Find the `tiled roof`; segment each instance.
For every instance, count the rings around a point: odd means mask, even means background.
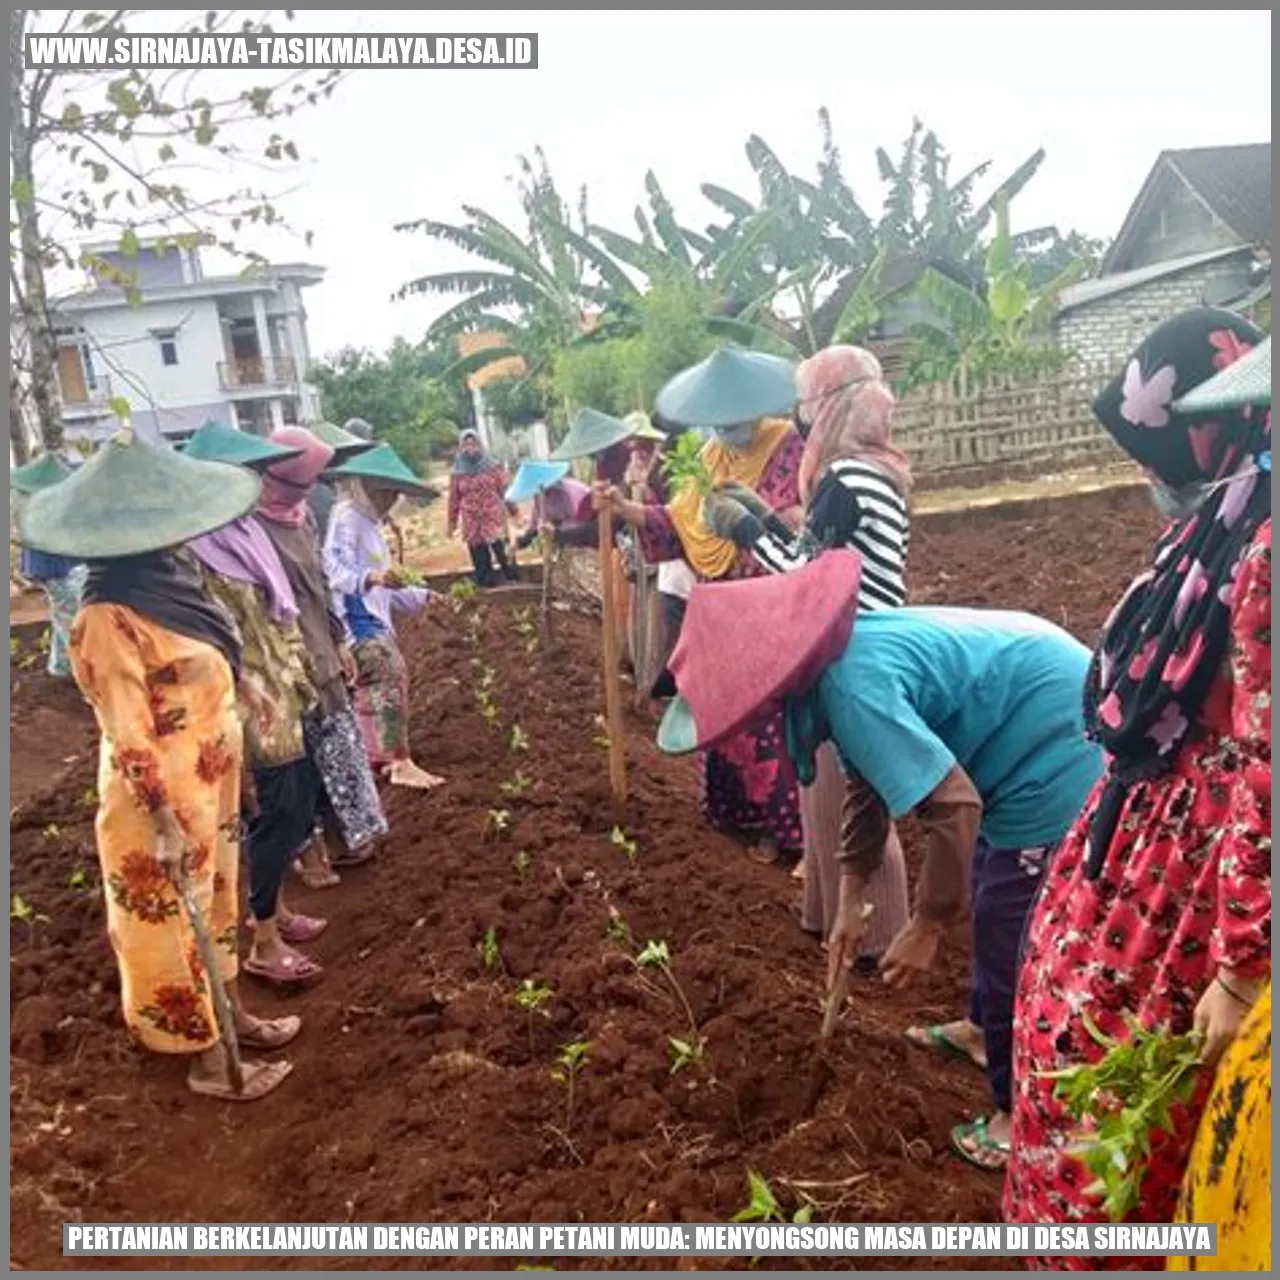
[[[1271,185],[1271,143],[1259,144],[1187,149],[1167,151],[1163,154],[1220,218],[1247,243],[1270,245],[1272,200]]]

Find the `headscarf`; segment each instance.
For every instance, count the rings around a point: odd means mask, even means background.
[[[838,344],[824,349],[799,365],[795,374],[800,407],[808,407],[809,429],[799,474],[801,500],[809,502],[828,466],[844,457],[864,461],[880,468],[904,497],[909,492],[912,481],[910,466],[905,454],[891,442],[892,421],[896,400],[876,356],[865,348]]]
[[[374,502],[364,481],[358,477],[346,477],[341,482],[339,488],[339,500],[349,505],[375,523],[380,523],[383,517]]]
[[[1232,588],[1242,558],[1258,526],[1271,516],[1270,476],[1259,469],[1258,455],[1270,449],[1270,408],[1248,406],[1190,418],[1171,409],[1172,403],[1248,352],[1264,335],[1241,317],[1220,309],[1196,308],[1159,325],[1093,403],[1096,416],[1121,447],[1162,483],[1176,490],[1208,484],[1195,511],[1172,524],[1159,541],[1152,566],[1134,581],[1109,618],[1085,681],[1085,727],[1112,757],[1108,781],[1090,825],[1086,875],[1098,877],[1130,784],[1165,773],[1195,727],[1204,699],[1220,670],[1229,646]]]
[[[739,484],[755,490],[777,448],[796,430],[790,420],[766,419],[758,423],[755,433],[745,450],[734,449],[717,437],[712,437],[703,445],[700,456],[710,472],[713,484],[718,488],[728,484]],[[736,544],[711,532],[701,518],[702,499],[690,485],[676,495],[669,505],[668,510],[690,566],[704,579],[718,579],[731,572],[739,553]]]
[[[451,473],[460,476],[472,476],[482,474],[498,468],[499,464],[484,449],[479,433],[473,429],[466,429],[460,433]],[[468,455],[462,447],[470,439],[481,445],[481,452],[475,456]]]
[[[363,441],[371,442],[374,438],[374,430],[371,424],[365,420],[357,417],[353,417],[347,420],[343,427],[345,431]]]
[[[264,470],[262,480],[262,493],[257,510],[265,518],[279,524],[296,528],[304,524],[308,513],[307,498],[309,491],[332,459],[335,450],[305,428],[285,427],[274,432],[268,437],[271,443],[302,451],[296,456],[273,464]]]
[[[207,594],[195,564],[179,551],[157,551],[134,556],[89,562],[81,605],[112,604],[128,608],[168,630],[200,641],[218,649],[238,677],[241,664],[241,641],[235,625],[224,609]]]
[[[274,545],[259,523],[247,516],[187,544],[195,557],[211,571],[224,578],[257,586],[265,593],[270,616],[277,623],[285,624],[297,618],[298,610],[293,591]]]

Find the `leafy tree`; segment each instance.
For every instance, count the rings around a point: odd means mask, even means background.
[[[1055,225],[1014,236],[1014,255],[1028,267],[1028,284],[1033,288],[1040,288],[1046,285],[1075,263],[1083,264],[1082,276],[1091,277],[1097,273],[1107,248],[1107,242],[1073,230],[1063,235]]]
[[[210,195],[185,186],[176,175],[215,154],[223,167],[281,168],[298,159],[296,145],[276,129],[280,122],[332,93],[341,72],[298,73],[218,98],[205,95],[202,75],[136,69],[122,72],[29,68],[24,61],[24,37],[41,29],[111,37],[173,25],[173,11],[115,11],[109,14],[70,10],[43,20],[40,10],[14,10],[10,32],[11,302],[19,309],[27,364],[17,380],[19,397],[25,383],[45,449],[60,448],[63,439],[55,364],[57,344],[49,312],[46,272],[57,265],[84,266],[134,295],[135,273],[110,267],[101,255],[74,256],[67,243],[78,234],[110,235],[126,258],[136,256],[143,233],[166,232],[173,243],[190,246],[210,240],[253,263],[261,258],[240,244],[239,234],[256,226],[286,226],[270,192],[241,186]],[[273,32],[271,12],[208,11],[195,14],[179,30],[196,33],[232,32],[252,37]]]

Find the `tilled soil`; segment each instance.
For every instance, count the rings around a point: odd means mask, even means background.
[[[811,1196],[821,1217],[852,1221],[994,1221],[1000,1182],[947,1154],[948,1128],[989,1103],[980,1073],[912,1050],[900,1036],[908,1023],[954,1016],[966,1008],[967,944],[952,938],[936,974],[918,991],[893,994],[864,978],[830,1046],[818,1048],[823,953],[792,919],[793,880],[706,829],[698,819],[691,765],[656,752],[650,717],[633,713],[628,728],[631,856],[613,839],[600,741],[599,625],[575,615],[557,615],[554,649],[545,652],[521,610],[489,599],[456,614],[443,603],[401,635],[414,677],[414,754],[450,780],[441,793],[389,795],[393,835],[381,859],[320,894],[290,885],[292,905],[332,920],[313,953],[327,968],[323,984],[293,998],[246,986],[254,1009],[303,1015],[294,1076],[273,1099],[242,1108],[195,1099],[182,1087],[183,1063],[137,1050],[121,1027],[116,972],[104,928],[92,829],[96,759],[92,721],[73,688],[48,680],[38,663],[11,669],[11,885],[38,917],[11,923],[11,1261],[24,1269],[63,1268],[60,1225],[69,1221],[723,1221],[746,1203],[746,1169],[761,1170],[788,1212]],[[911,577],[915,600],[1034,609],[1089,640],[1149,550],[1156,523],[1141,492],[1117,491],[1027,508],[922,519],[913,534]],[[553,1075],[561,1046],[579,1040],[591,1046],[569,1092]],[[649,940],[666,942],[674,981],[631,958]],[[701,1060],[673,1073],[669,1041],[706,1039]],[[491,667],[497,726],[481,718],[475,692]],[[525,981],[552,994],[530,1015],[514,998]],[[419,1267],[419,1259],[329,1260],[325,1266]],[[91,1259],[93,1267],[137,1267],[138,1260]],[[918,863],[919,843],[908,828],[908,857]],[[528,750],[510,749],[517,723]],[[559,1261],[561,1270],[610,1263]]]

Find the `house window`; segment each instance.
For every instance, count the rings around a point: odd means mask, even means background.
[[[162,363],[166,366],[175,366],[179,363],[176,339],[176,331],[169,330],[165,331],[155,331],[154,335],[159,345]]]

